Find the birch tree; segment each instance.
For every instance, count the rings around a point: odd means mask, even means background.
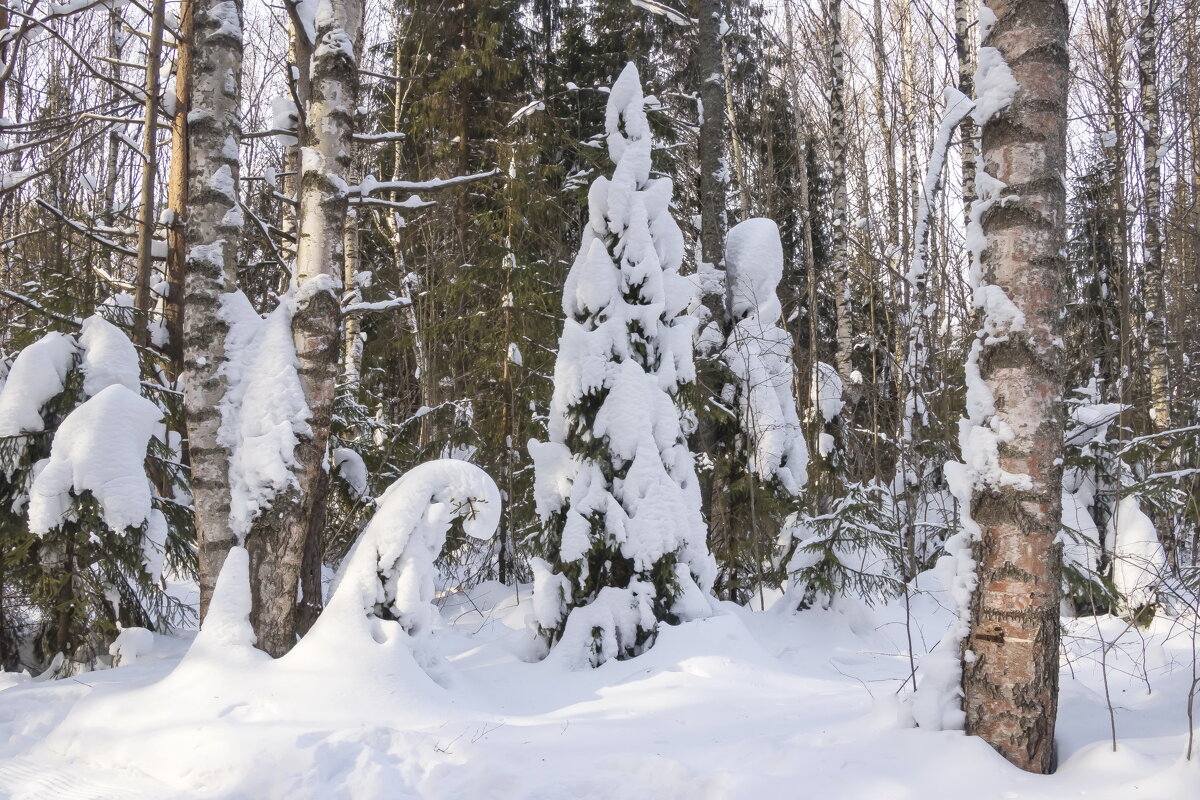
[[[994,1],[980,9],[982,43],[975,121],[983,126],[983,162],[971,233],[976,304],[983,319],[967,365],[969,422],[962,439],[969,480],[969,526],[977,528],[977,587],[971,602],[963,680],[966,732],[981,736],[1017,767],[1042,774],[1052,770],[1058,689],[1059,615],[1061,555],[1055,541],[1060,526],[1063,381],[1061,343],[1065,229],[1065,189],[1069,14],[1063,0]]]
[[[237,540],[230,523],[229,448],[220,441],[221,409],[227,381],[221,371],[229,327],[220,314],[221,297],[235,286],[237,247],[243,224],[236,193],[239,174],[239,105],[242,59],[242,6],[240,0],[193,0],[193,39],[190,65],[191,105],[188,128],[188,215],[183,239],[187,250],[184,289],[184,396],[192,474],[192,490],[197,526],[201,617],[206,611],[225,556]]]

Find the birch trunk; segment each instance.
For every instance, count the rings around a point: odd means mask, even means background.
[[[1054,541],[1060,527],[1063,375],[1061,349],[1065,227],[1065,189],[1069,14],[1064,0],[990,0],[997,20],[984,35],[983,46],[996,48],[1009,67],[1016,84],[1012,100],[983,121],[983,169],[1002,184],[981,217],[986,243],[981,259],[989,310],[974,351],[983,385],[972,385],[977,407],[988,392],[995,406],[973,430],[995,450],[999,468],[976,472],[970,514],[980,529],[977,588],[972,599],[967,651],[974,656],[962,668],[967,733],[981,736],[1017,767],[1043,774],[1053,770],[1055,721],[1058,696],[1059,616],[1061,553]]]
[[[850,308],[850,294],[847,213],[846,133],[844,103],[844,59],[841,20],[841,0],[827,0],[826,10],[830,41],[830,83],[829,87],[833,214],[831,243],[832,259],[831,270],[835,278],[837,337],[836,365],[844,386],[850,386],[849,376],[853,369],[851,355],[853,336]]]
[[[186,265],[183,324],[184,356],[183,386],[198,544],[201,618],[206,613],[219,570],[236,538],[230,524],[229,450],[218,439],[226,381],[219,369],[224,360],[228,326],[219,313],[221,295],[234,289],[238,243],[243,225],[237,202],[239,114],[242,56],[242,6],[239,0],[193,0],[194,34],[190,65],[191,107],[188,129],[188,215],[185,227]]]
[[[1152,422],[1157,430],[1166,430],[1171,426],[1170,385],[1168,374],[1166,280],[1163,252],[1161,189],[1161,121],[1158,91],[1158,35],[1157,24],[1158,0],[1145,0],[1143,17],[1140,25],[1138,62],[1142,102],[1145,221],[1144,271],[1147,282],[1147,304],[1152,317],[1149,321],[1148,340]]]
[[[957,57],[958,77],[958,90],[967,97],[972,99],[974,92],[974,63],[971,34],[974,23],[971,12],[975,5],[967,0],[955,0],[955,45]],[[971,116],[966,114],[960,124],[961,148],[962,187],[965,220],[969,223],[971,206],[976,198],[976,182],[975,177],[977,154],[976,127]]]
[[[348,206],[347,179],[349,171],[358,76],[354,42],[361,24],[362,8],[358,0],[326,0],[318,13],[300,134],[300,198],[292,328],[300,381],[310,414],[310,435],[301,436],[295,450],[297,487],[276,498],[274,513],[260,516],[247,539],[251,576],[251,620],[261,649],[274,656],[284,655],[294,645],[297,628],[297,592],[311,517],[322,510],[326,455],[339,362],[340,291],[344,266],[344,228]]]

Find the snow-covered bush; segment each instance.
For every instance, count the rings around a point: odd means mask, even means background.
[[[537,511],[546,523],[547,567],[535,570],[536,623],[548,642],[584,649],[591,664],[638,654],[652,643],[658,622],[704,612],[708,604],[678,603],[710,589],[716,569],[706,545],[694,459],[685,442],[695,418],[681,407],[680,391],[696,377],[691,354],[695,319],[684,314],[691,298],[691,283],[679,275],[683,238],[669,211],[673,183],[667,178],[650,179],[651,139],[638,72],[631,63],[622,72],[609,93],[606,116],[608,151],[615,166],[612,178],[598,177],[589,190],[589,220],[563,292],[564,327],[555,368],[548,441],[528,444],[535,463]],[[579,610],[599,600],[607,611]]]
[[[189,543],[191,523],[177,437],[163,423],[169,411],[165,393],[143,392],[139,353],[122,330],[99,314],[84,319],[77,334],[50,332],[23,349],[15,358],[0,389],[0,544],[6,600],[0,638],[5,664],[17,660],[36,669],[56,659],[63,674],[103,663],[108,657],[108,641],[123,625],[162,629],[180,621],[188,612],[162,590],[164,571],[188,568],[193,557]]]
[[[446,541],[448,530],[458,521],[466,534],[482,540],[493,536],[500,518],[501,500],[497,486],[483,470],[465,461],[445,459],[418,465],[392,484],[379,499],[376,512],[341,566],[331,592],[329,603],[306,640],[345,635],[345,631],[362,631],[379,641],[389,637],[387,622],[397,623],[410,637],[423,638],[432,631],[437,570],[434,564]]]

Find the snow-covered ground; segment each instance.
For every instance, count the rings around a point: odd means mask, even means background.
[[[493,583],[444,599],[440,623],[429,641],[436,654],[421,668],[403,643],[334,646],[337,637],[323,632],[321,648],[301,646],[278,662],[245,649],[217,656],[211,647],[184,658],[191,638],[155,637],[154,650],[127,666],[47,683],[0,673],[0,798],[430,798],[481,799],[659,798],[922,798],[1200,798],[1200,758],[1186,764],[1186,691],[1192,675],[1192,641],[1186,629],[1160,618],[1148,631],[1129,630],[1118,618],[1098,621],[1106,643],[1125,633],[1107,655],[1109,686],[1120,744],[1112,753],[1095,619],[1069,621],[1058,733],[1060,766],[1053,776],[1032,776],[1014,769],[977,738],[913,728],[904,704],[908,633],[901,604],[872,609],[845,602],[836,610],[786,615],[723,605],[723,614],[665,629],[647,655],[573,673],[557,660],[530,661],[529,597]],[[918,654],[938,641],[948,621],[936,594],[914,596],[911,635]]]

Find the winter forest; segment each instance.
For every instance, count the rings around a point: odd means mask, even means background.
[[[0,0],[0,798],[544,798],[1200,798],[1200,6],[1193,0],[188,0]]]

